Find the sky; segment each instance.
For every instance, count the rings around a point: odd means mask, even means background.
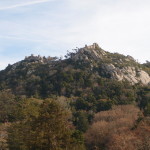
[[[77,47],[84,47],[85,44],[90,45],[96,42],[103,49],[112,52],[117,52],[126,55],[132,55],[138,62],[143,63],[147,60],[150,60],[150,0],[0,0],[0,70],[4,69],[8,64],[12,64],[23,59],[31,54],[45,56],[64,56],[68,50],[71,50]]]

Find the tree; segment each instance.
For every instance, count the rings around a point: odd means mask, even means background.
[[[85,134],[85,139],[87,147],[88,150],[93,150],[94,148],[98,150],[100,150],[109,149],[106,147],[112,146],[113,146],[113,148],[111,147],[110,150],[122,150],[127,149],[132,139],[133,141],[134,137],[130,136],[127,135],[129,135],[128,132],[130,133],[131,128],[133,128],[136,121],[138,119],[139,109],[133,105],[121,105],[119,106],[115,106],[111,108],[113,109],[106,111],[102,111],[96,114],[95,115],[93,122],[93,123],[90,127]],[[116,142],[114,139],[115,137],[117,141],[120,137],[121,140]],[[124,144],[125,142],[125,146],[123,147],[121,147],[122,142]],[[133,144],[132,144],[131,147],[135,145]],[[120,149],[118,148],[120,145]]]
[[[37,113],[34,112],[32,116],[30,112],[29,115],[22,121],[18,122],[11,126],[9,130],[9,134],[8,141],[10,150],[60,150],[67,149],[69,150],[71,146],[73,141],[71,137],[72,136],[71,125],[68,121],[68,116],[67,112],[62,109],[62,108],[56,101],[49,99],[50,100],[45,100],[39,107],[39,111],[37,108]],[[28,109],[29,104],[25,109]]]
[[[112,101],[110,100],[105,99],[101,99],[101,101],[100,99],[97,105],[97,112],[102,111],[108,110],[112,108]]]
[[[17,104],[17,102],[14,95],[12,94],[10,90],[4,90],[6,91],[1,91],[0,94],[0,122],[2,122],[2,123],[10,121],[10,122],[15,120],[16,119],[15,116],[15,112]]]
[[[80,112],[76,112],[74,115],[74,125],[76,126],[77,130],[82,131],[80,132],[85,132],[88,128],[89,125],[87,113],[82,111],[78,111]]]

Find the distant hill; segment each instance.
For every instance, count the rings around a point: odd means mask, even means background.
[[[31,55],[23,60],[12,65],[10,65],[4,70],[0,72],[0,90],[7,89],[11,89],[14,93],[18,95],[22,95],[40,97],[48,97],[48,95],[63,95],[68,97],[73,96],[77,96],[83,93],[88,93],[88,91],[92,92],[96,88],[102,86],[106,87],[105,83],[111,84],[110,82],[114,83],[123,84],[128,83],[132,85],[139,84],[143,85],[147,85],[150,83],[149,68],[148,64],[144,64],[142,65],[135,61],[133,57],[129,56],[125,56],[117,53],[111,53],[104,50],[100,48],[98,44],[94,43],[93,45],[78,49],[74,50],[74,52],[69,52],[65,55],[66,59],[59,59],[56,57],[44,57]],[[106,82],[102,84],[100,84],[101,82]]]

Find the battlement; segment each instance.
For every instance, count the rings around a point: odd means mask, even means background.
[[[93,43],[93,45],[88,45],[90,46],[85,45],[85,48],[88,49],[94,49],[99,48],[99,45],[97,43]]]
[[[32,53],[30,57],[29,55],[28,58],[26,55],[25,60],[32,61],[36,61],[43,60],[43,59],[40,55],[36,56],[35,57]]]
[[[57,60],[59,58],[55,57],[49,57],[51,56],[45,57],[46,56],[43,57],[39,55],[38,56],[34,56],[32,53],[30,56],[26,56],[25,59],[25,61],[36,63],[38,62],[45,63],[51,63]]]

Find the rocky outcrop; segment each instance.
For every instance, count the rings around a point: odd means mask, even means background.
[[[150,78],[149,74],[140,68],[139,68],[137,64],[138,64],[133,57],[128,55],[126,56],[116,53],[111,53],[107,52],[100,48],[98,44],[94,43],[94,44],[89,46],[85,45],[85,47],[78,50],[78,52],[73,55],[72,55],[71,59],[75,61],[89,62],[92,64],[89,66],[93,66],[93,64],[91,63],[95,62],[96,66],[97,67],[101,67],[101,74],[105,77],[115,79],[119,81],[127,81],[131,82],[131,84],[141,83],[145,85],[150,84]],[[100,66],[97,64],[101,64]]]
[[[132,84],[141,83],[145,85],[150,84],[150,76],[144,71],[140,69],[136,69],[135,67],[130,67],[130,66],[122,68],[122,69],[116,67],[112,64],[103,64],[102,66],[102,70],[107,76],[108,74],[110,78],[115,79],[119,81],[123,81],[127,80],[128,81]]]
[[[99,47],[97,43],[93,43],[93,45],[87,46],[86,44],[84,48],[79,49],[77,53],[76,54],[72,56],[72,60],[76,61],[81,60],[92,60],[99,61],[103,59],[106,54],[106,52]]]

